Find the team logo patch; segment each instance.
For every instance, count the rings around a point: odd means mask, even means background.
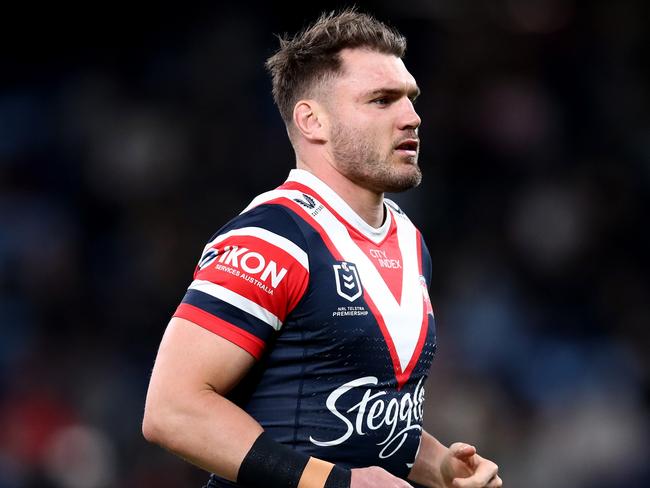
[[[360,297],[363,291],[357,269],[355,264],[346,261],[342,261],[338,264],[334,264],[333,267],[335,275],[337,293],[342,297],[351,302]]]

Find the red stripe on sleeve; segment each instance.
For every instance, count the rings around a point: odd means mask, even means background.
[[[261,357],[265,347],[264,341],[250,333],[235,326],[199,308],[187,303],[181,303],[176,310],[173,316],[188,320],[224,338],[240,347],[259,360]]]

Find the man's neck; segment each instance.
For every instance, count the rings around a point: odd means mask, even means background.
[[[366,223],[375,228],[379,228],[383,223],[385,218],[383,200],[383,193],[376,193],[360,186],[343,175],[332,166],[328,164],[318,165],[308,165],[298,159],[297,164],[297,168],[310,172],[326,184],[346,202]]]

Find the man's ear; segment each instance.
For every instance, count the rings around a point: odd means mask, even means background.
[[[312,142],[327,142],[328,138],[328,121],[327,114],[323,106],[314,100],[310,99],[308,100],[299,100],[294,107],[293,116],[293,123],[297,130],[301,133],[303,137]]]

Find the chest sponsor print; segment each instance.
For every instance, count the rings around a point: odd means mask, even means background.
[[[353,380],[342,385],[330,393],[326,401],[326,407],[333,416],[337,418],[341,425],[346,430],[339,437],[332,439],[317,439],[310,435],[309,440],[315,445],[323,447],[342,445],[354,435],[363,436],[373,431],[385,432],[385,436],[376,444],[382,448],[379,453],[379,459],[389,458],[399,451],[407,439],[409,432],[422,430],[423,404],[425,396],[424,379],[420,379],[413,392],[405,392],[397,396],[391,395],[386,390],[377,390],[378,378],[373,376],[368,376]],[[341,411],[340,401],[342,404],[348,395],[361,395],[360,400],[350,407]]]

